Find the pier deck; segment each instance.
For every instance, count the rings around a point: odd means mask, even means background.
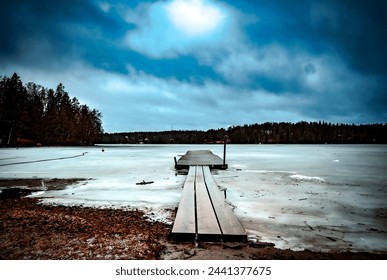
[[[183,190],[171,235],[172,239],[179,241],[246,241],[247,236],[245,231],[235,216],[230,207],[225,200],[223,192],[220,191],[212,175],[208,165],[202,166],[190,166],[188,174],[184,185]]]
[[[223,169],[227,169],[227,166],[220,157],[212,153],[211,151],[207,150],[196,150],[192,151],[189,151],[176,162],[175,165],[176,169],[187,169],[191,166],[208,166],[211,168]]]

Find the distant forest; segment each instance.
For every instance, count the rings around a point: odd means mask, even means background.
[[[387,144],[387,124],[371,124],[367,125],[343,124],[334,124],[323,122],[313,122],[283,123],[268,122],[268,123],[239,126],[233,126],[226,129],[211,129],[207,131],[180,131],[146,132],[108,133],[103,134],[100,143],[123,144],[147,143],[152,144],[192,144],[215,143],[223,143],[227,134],[227,142],[235,144]]]
[[[103,132],[101,118],[101,113],[95,109],[91,109],[86,105],[81,105],[75,97],[71,98],[65,89],[62,83],[57,86],[56,90],[45,88],[32,82],[23,85],[19,76],[15,73],[10,77],[0,77],[0,146],[21,146],[44,145],[90,145],[95,143],[100,137]]]
[[[101,114],[97,109],[91,109],[86,105],[81,105],[75,97],[71,98],[65,90],[63,84],[59,84],[55,90],[46,88],[31,82],[24,85],[16,73],[11,77],[0,77],[0,146],[72,145],[115,144],[189,144],[222,143],[227,138],[228,143],[239,144],[374,144],[387,144],[387,124],[370,124],[366,125],[344,124],[335,124],[324,122],[301,122],[295,123],[283,122],[279,123],[271,122],[216,129],[212,129],[205,131],[187,131],[137,132],[103,133]]]

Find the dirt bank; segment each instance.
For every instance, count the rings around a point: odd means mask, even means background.
[[[40,182],[32,180],[28,182],[1,180],[0,185],[1,189],[0,200],[0,259],[71,259],[75,260],[82,259],[187,259],[211,260],[230,259],[371,259],[387,259],[387,254],[381,254],[342,252],[320,253],[321,252],[281,250],[262,244],[250,244],[240,243],[226,244],[202,243],[197,246],[191,243],[177,244],[168,239],[171,226],[158,222],[149,222],[142,211],[130,211],[119,209],[102,209],[86,207],[70,207],[46,205],[39,203],[39,199],[23,197],[40,186]],[[52,188],[61,188],[71,181],[57,179],[50,182]],[[21,185],[28,186],[31,188],[14,188]]]

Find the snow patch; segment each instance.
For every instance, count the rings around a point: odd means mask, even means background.
[[[324,179],[320,177],[313,177],[297,174],[289,176],[291,178],[298,181],[302,181],[315,182],[325,182],[325,179]]]
[[[173,211],[169,209],[149,209],[145,211],[147,212],[145,216],[147,219],[148,220],[152,222],[161,222],[165,224],[172,225],[174,220],[174,218]]]

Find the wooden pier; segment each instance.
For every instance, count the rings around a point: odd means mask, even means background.
[[[218,156],[212,153],[211,151],[207,150],[196,150],[194,151],[189,151],[177,161],[175,160],[175,168],[178,169],[187,169],[191,166],[209,166],[210,168],[221,169],[227,169],[227,164]]]
[[[203,159],[203,154],[209,155],[210,150],[206,153],[203,151],[190,151],[186,153],[189,155],[189,161],[182,163],[189,165],[189,171],[183,187],[182,193],[171,235],[172,239],[178,241],[223,241],[227,242],[240,241],[246,241],[247,236],[245,231],[226,202],[224,197],[224,193],[220,191],[210,171],[210,166],[216,166],[213,161],[210,162]],[[193,159],[199,159],[195,162],[200,164],[194,165]]]

